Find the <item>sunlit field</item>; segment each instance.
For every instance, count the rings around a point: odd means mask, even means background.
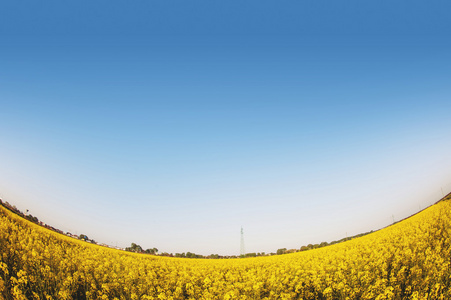
[[[451,204],[448,198],[405,220],[371,234],[342,243],[308,251],[268,257],[217,260],[173,258],[138,254],[106,248],[67,237],[30,222],[4,208],[0,207],[0,294],[3,299],[450,299],[451,275],[450,254]]]

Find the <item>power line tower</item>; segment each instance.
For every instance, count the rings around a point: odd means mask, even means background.
[[[244,256],[245,254],[244,236],[243,226],[242,228],[241,226],[241,236],[240,251],[240,256]]]

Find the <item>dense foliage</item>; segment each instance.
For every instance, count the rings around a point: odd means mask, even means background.
[[[30,222],[0,206],[0,298],[9,299],[451,299],[451,268],[450,259],[451,203],[447,199],[399,223],[365,236],[342,243],[308,251],[276,256],[222,260],[206,260],[162,257],[145,255],[115,250],[91,244],[62,235]]]

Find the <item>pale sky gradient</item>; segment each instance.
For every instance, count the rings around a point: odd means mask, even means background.
[[[244,227],[246,252],[274,252],[279,248],[294,248],[378,229],[415,212],[438,200],[443,193],[451,192],[451,35],[450,4],[445,1],[348,1],[339,3],[319,1],[141,1],[126,4],[115,1],[41,2],[29,1],[0,3],[0,197],[61,230],[85,234],[99,242],[125,247],[134,242],[145,248],[157,247],[160,251],[231,255],[240,252],[240,226]]]

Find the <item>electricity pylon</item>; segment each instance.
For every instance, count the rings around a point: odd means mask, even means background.
[[[240,256],[244,256],[245,254],[244,236],[243,226],[242,228],[241,226],[241,236],[240,251]]]

